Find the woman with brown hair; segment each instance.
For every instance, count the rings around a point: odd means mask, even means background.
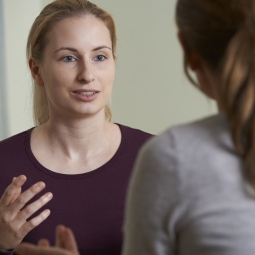
[[[125,233],[123,255],[154,255],[187,254],[226,255],[255,254],[255,97],[255,0],[177,0],[176,17],[178,29],[178,34],[184,53],[184,63],[185,71],[192,83],[196,85],[204,94],[216,100],[218,104],[219,114],[189,124],[171,128],[145,145],[139,156],[130,185],[125,222]],[[195,75],[197,82],[192,79],[189,73],[189,68]]]
[[[80,254],[119,255],[121,251],[124,204],[128,182],[137,152],[141,146],[151,135],[142,131],[111,122],[111,112],[108,104],[111,95],[115,72],[116,52],[116,34],[115,25],[111,15],[87,0],[56,0],[44,8],[33,24],[27,41],[27,56],[33,80],[34,119],[36,127],[0,142],[0,164],[3,170],[0,174],[0,194],[3,194],[0,203],[0,254],[13,254],[12,250],[22,241],[37,243],[41,237],[45,237],[53,244],[55,227],[60,223],[69,226],[75,234]],[[48,193],[39,199],[38,194],[46,185]],[[40,210],[53,196],[53,200],[47,205],[47,210]],[[20,188],[28,190],[22,193]],[[13,183],[8,183],[16,176]],[[31,216],[37,212],[38,216]]]

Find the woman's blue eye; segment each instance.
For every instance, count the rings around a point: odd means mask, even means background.
[[[103,61],[107,58],[103,55],[99,55],[97,56],[96,56],[95,60],[98,61]]]
[[[75,61],[75,58],[72,56],[65,56],[65,57],[61,59],[66,62],[71,62]]]

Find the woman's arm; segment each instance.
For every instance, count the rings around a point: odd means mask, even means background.
[[[176,153],[174,139],[170,133],[168,132],[158,137],[154,138],[145,145],[138,157],[130,184],[127,201],[124,229],[124,245],[122,255],[132,255],[136,254],[143,255],[153,255],[157,254],[164,255],[168,255],[175,254],[176,244],[175,222],[178,199],[178,188],[177,165]]]

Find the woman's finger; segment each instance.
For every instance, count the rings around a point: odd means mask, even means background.
[[[14,198],[10,201],[10,205],[11,204],[18,198],[21,193],[22,189],[20,188],[22,187],[18,188],[16,192],[13,197]],[[15,177],[14,176],[13,181],[17,179],[17,177]]]
[[[21,232],[23,236],[27,235],[31,230],[40,224],[45,220],[47,219],[50,214],[50,210],[48,209],[45,210],[37,216],[29,221],[30,222],[25,222],[20,228],[20,232]]]
[[[22,255],[74,255],[69,252],[61,249],[55,248],[48,248],[40,247],[30,244],[26,243],[22,243],[16,247],[15,250],[15,254]]]
[[[48,240],[46,239],[40,239],[38,242],[38,246],[42,248],[49,248],[50,246],[50,244]]]
[[[64,233],[66,228],[64,225],[58,225],[56,228],[56,237],[55,246],[60,248],[64,248],[65,246],[65,237]]]
[[[21,194],[9,207],[10,211],[13,211],[18,212],[24,207],[26,203],[30,200],[41,191],[45,188],[45,183],[43,182],[39,182],[33,185],[28,189]]]
[[[66,228],[64,232],[64,242],[65,246],[64,248],[69,251],[74,255],[79,255],[79,253],[77,245],[74,234],[73,233],[71,229],[70,228]]]
[[[12,183],[7,187],[3,195],[0,200],[0,206],[7,206],[11,204],[17,196],[18,193],[21,192],[21,188],[23,184],[24,184],[26,180],[26,176],[22,175],[13,180]]]
[[[19,222],[22,224],[31,216],[42,207],[52,199],[53,195],[53,194],[49,192],[47,193],[34,202],[25,207],[21,212],[19,212],[15,220],[18,222]]]
[[[16,192],[13,196],[13,198],[10,202],[9,204],[11,204],[20,196],[22,189],[20,188],[18,188]]]

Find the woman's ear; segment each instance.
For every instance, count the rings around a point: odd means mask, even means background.
[[[178,31],[177,37],[185,55],[185,59],[187,60],[187,63],[190,68],[192,71],[196,71],[199,68],[200,64],[200,58],[198,54],[189,50],[188,49],[188,48],[183,35],[181,31]]]
[[[190,68],[195,74],[196,75],[199,86],[202,92],[212,99],[215,99],[215,92],[213,88],[213,83],[211,79],[210,73],[207,67],[202,59],[198,53],[189,49],[188,48],[183,35],[179,30],[178,34],[178,38],[184,52],[187,63]]]
[[[185,54],[187,52],[186,45],[184,38],[184,37],[181,31],[178,31],[177,36],[180,44]]]
[[[201,64],[201,60],[198,54],[197,54],[193,52],[189,54],[188,59],[188,64],[191,70],[194,71],[198,70],[200,68]]]
[[[31,73],[32,76],[36,84],[40,86],[43,86],[44,84],[43,80],[40,73],[40,68],[35,59],[34,58],[30,58],[29,61],[29,65]]]

